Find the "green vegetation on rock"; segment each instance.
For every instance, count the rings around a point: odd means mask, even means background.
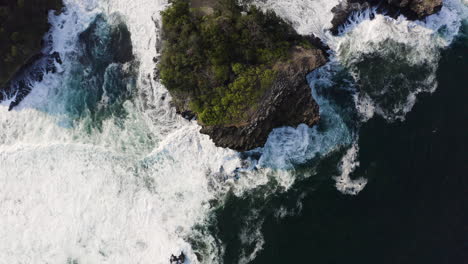
[[[164,43],[162,57],[159,66],[162,82],[175,97],[183,97],[190,98],[190,110],[197,114],[199,121],[206,125],[235,125],[246,121],[249,114],[257,108],[258,102],[274,81],[278,73],[274,66],[279,62],[286,61],[292,47],[296,45],[301,45],[309,49],[312,45],[296,33],[290,26],[271,11],[265,13],[253,6],[245,7],[238,5],[235,0],[173,0],[171,6],[162,13]]]
[[[0,2],[0,87],[12,78],[15,73],[35,55],[39,53],[42,47],[41,43],[44,35],[48,30],[49,26],[48,21],[48,13],[50,9],[59,10],[62,8],[62,0],[4,0]]]

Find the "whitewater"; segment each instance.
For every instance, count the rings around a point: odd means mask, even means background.
[[[419,92],[434,92],[437,86],[435,78],[440,51],[449,45],[468,16],[467,4],[457,0],[446,0],[440,13],[431,16],[424,22],[411,22],[402,17],[394,19],[366,10],[353,16],[336,37],[330,34],[331,10],[339,0],[267,0],[255,2],[263,8],[275,10],[280,16],[291,22],[300,34],[319,36],[330,48],[330,63],[309,75],[312,94],[319,104],[322,118],[319,127],[278,128],[272,132],[265,147],[241,154],[231,150],[216,147],[206,135],[200,134],[196,121],[188,121],[178,116],[170,105],[170,95],[155,76],[155,62],[159,56],[160,12],[168,6],[167,0],[65,0],[65,11],[58,15],[48,14],[52,27],[45,39],[51,40],[46,52],[59,52],[64,63],[56,64],[57,72],[45,74],[42,81],[32,83],[32,92],[12,111],[8,111],[8,105],[14,98],[0,103],[0,263],[167,263],[171,254],[186,253],[189,263],[223,263],[223,242],[205,228],[213,219],[212,211],[221,206],[229,193],[240,197],[261,189],[264,197],[287,190],[302,179],[314,176],[314,172],[305,175],[296,172],[295,166],[311,161],[318,162],[332,153],[341,152],[343,157],[337,167],[339,173],[329,176],[335,178],[337,190],[347,194],[358,194],[366,185],[365,178],[352,179],[352,173],[359,164],[358,132],[361,123],[379,114],[390,122],[400,122],[414,105]],[[93,72],[97,67],[92,59],[90,65],[84,65],[83,41],[79,35],[95,24],[97,34],[108,34],[111,28],[120,23],[126,24],[130,33],[134,60],[123,63],[110,62],[104,65],[102,86]],[[256,220],[255,231],[245,235],[246,243],[255,245],[253,250],[243,252],[242,262],[247,263],[254,259],[264,243],[260,230],[262,218],[253,211]],[[376,61],[405,66],[408,71],[421,72],[416,78],[408,80],[398,67],[366,68],[367,63]],[[352,104],[340,105],[333,93],[342,90]],[[91,89],[103,89],[91,107],[88,100]],[[397,77],[380,82],[365,77],[377,74]],[[392,82],[404,83],[402,90],[392,91]],[[129,95],[114,99],[115,92]],[[125,92],[112,90],[117,85]],[[357,82],[364,88],[358,91]]]

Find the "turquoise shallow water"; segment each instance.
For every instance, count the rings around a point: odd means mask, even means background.
[[[264,235],[263,249],[252,263],[460,263],[466,263],[468,259],[468,158],[466,151],[468,147],[467,99],[468,39],[462,34],[449,48],[443,51],[437,73],[438,89],[434,94],[421,94],[414,108],[406,117],[406,121],[390,123],[378,117],[369,120],[360,130],[360,166],[351,177],[357,178],[362,176],[368,179],[367,187],[356,196],[343,195],[335,189],[329,176],[336,174],[334,165],[340,157],[330,157],[323,161],[317,170],[317,176],[296,183],[289,192],[261,200],[255,192],[245,199],[232,198],[218,214],[217,230],[226,247],[225,263],[237,263],[247,243],[240,238],[239,233],[245,232],[245,222],[257,223]],[[298,173],[306,173],[311,169],[306,165],[296,169]],[[286,215],[277,212],[279,207],[287,210]],[[258,214],[252,214],[250,208],[256,208]],[[238,221],[239,217],[244,217],[245,221]]]
[[[272,132],[265,147],[246,153],[217,148],[207,136],[199,133],[199,126],[178,116],[170,105],[170,96],[160,82],[154,69],[160,50],[156,49],[159,40],[158,13],[166,7],[166,0],[111,1],[67,0],[67,11],[51,18],[51,51],[57,51],[63,62],[54,73],[45,73],[41,82],[31,82],[31,93],[12,111],[8,111],[9,100],[0,103],[0,227],[0,257],[1,263],[167,263],[171,254],[185,253],[191,263],[461,263],[466,259],[467,215],[466,149],[467,145],[466,38],[461,37],[440,55],[439,51],[450,42],[466,13],[458,0],[446,0],[447,8],[423,22],[409,22],[403,18],[395,20],[379,15],[370,20],[370,11],[355,17],[341,35],[333,37],[326,32],[333,0],[275,0],[274,10],[293,22],[300,33],[320,35],[330,46],[331,62],[309,75],[313,95],[321,107],[321,121],[317,127],[279,128]]]

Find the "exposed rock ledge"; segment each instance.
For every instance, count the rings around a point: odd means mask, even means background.
[[[209,136],[216,146],[241,151],[245,151],[264,146],[271,131],[275,128],[287,126],[296,127],[301,124],[312,126],[319,122],[319,106],[313,98],[306,77],[312,71],[324,65],[327,61],[327,47],[316,37],[299,37],[290,24],[281,24],[282,20],[271,13],[260,15],[255,9],[249,10],[250,6],[234,6],[235,1],[203,0],[188,0],[192,8],[185,16],[192,18],[178,24],[170,23],[177,20],[174,14],[185,14],[185,0],[174,1],[174,8],[163,14],[161,51],[162,57],[153,59],[157,65],[154,77],[161,77],[172,97],[172,104],[180,115],[187,119],[196,118],[201,128],[200,132]],[[197,74],[179,87],[178,81],[181,77],[174,74],[186,64],[180,63],[174,54],[187,54],[183,43],[191,43],[199,49],[189,51],[194,54],[202,53],[207,63],[197,61],[191,62],[191,67]],[[216,62],[216,56],[211,55],[211,63],[209,54],[202,51],[206,49],[216,49],[218,45],[226,45],[221,41],[214,43],[211,39],[226,39],[230,41],[238,41],[237,46],[246,49],[251,45],[257,47],[250,50],[250,58],[244,53],[234,49],[238,57],[222,63]],[[229,76],[224,78],[222,82],[215,79],[213,66],[224,66],[228,67]],[[218,27],[217,33],[197,31],[200,21],[197,16],[206,16],[202,26]],[[260,56],[263,49],[270,52],[272,58],[268,60],[253,60],[252,57]],[[270,43],[268,36],[262,35],[261,27],[269,27],[270,35],[274,35],[276,39]],[[184,47],[180,50],[174,49],[171,53],[167,53],[170,44]],[[191,27],[195,29],[193,35],[182,34],[183,30]],[[289,44],[285,50],[272,44],[281,42]],[[230,35],[239,34],[242,38],[231,39],[223,35],[226,33]],[[198,44],[196,36],[210,41]],[[197,78],[199,75],[207,79],[207,85]],[[249,77],[248,71],[255,71],[256,77]],[[282,51],[283,55],[274,54],[273,49]],[[226,89],[230,94],[223,94],[219,89]],[[206,118],[206,114],[214,113],[212,117]],[[216,119],[224,114],[226,118]],[[255,89],[259,89],[257,93],[251,93]],[[243,98],[246,94],[253,98]],[[232,26],[228,23],[234,23],[239,26]],[[277,33],[274,29],[283,29]],[[257,39],[268,40],[263,42]],[[179,30],[180,25],[185,26]]]
[[[351,13],[371,7],[377,7],[377,12],[384,13],[392,17],[396,17],[401,14],[405,15],[408,19],[413,20],[423,19],[428,16],[436,13],[441,10],[443,2],[442,0],[345,0],[332,9],[334,16],[331,29],[332,33],[337,34],[339,26],[345,23]]]
[[[32,67],[42,67],[44,71],[54,71],[54,62],[60,63],[60,57],[58,53],[43,50],[50,41],[43,39],[45,33],[49,31],[50,26],[48,20],[48,15],[50,10],[55,10],[56,13],[60,12],[64,6],[62,0],[37,0],[33,1],[7,0],[0,0],[0,101],[14,97],[15,99],[10,105],[10,110],[14,107],[30,92],[30,88],[25,80],[20,80],[22,76],[28,76],[27,79],[38,81],[42,80],[42,72],[33,71]]]
[[[303,123],[311,126],[316,124],[319,119],[319,107],[312,97],[310,88],[306,80],[306,75],[315,69],[325,64],[327,60],[325,54],[322,50],[318,49],[307,50],[300,47],[295,47],[289,62],[276,65],[279,72],[277,77],[270,89],[264,96],[261,101],[257,111],[253,113],[247,123],[236,126],[203,126],[200,132],[209,135],[217,146],[229,148],[239,151],[243,151],[253,149],[264,145],[271,131],[275,128],[283,126],[290,126],[295,127]]]
[[[312,97],[311,90],[306,79],[307,74],[316,69],[324,65],[327,61],[327,55],[322,49],[305,49],[301,47],[295,47],[291,54],[291,59],[287,62],[279,63],[274,67],[278,70],[278,74],[271,87],[262,98],[256,111],[250,114],[250,118],[247,122],[233,126],[208,126],[201,124],[202,128],[200,132],[210,136],[216,146],[228,148],[240,151],[250,150],[264,145],[271,131],[275,128],[286,126],[296,127],[302,123],[312,126],[318,122],[319,118],[319,106]],[[188,108],[189,98],[183,97],[173,93],[173,103],[176,108],[177,112],[185,118],[190,119],[195,116]]]

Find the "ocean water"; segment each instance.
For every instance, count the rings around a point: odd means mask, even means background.
[[[296,183],[285,193],[271,196],[265,201],[253,195],[248,198],[232,197],[225,207],[217,212],[219,219],[216,226],[220,235],[227,244],[225,263],[237,263],[239,254],[245,246],[245,241],[236,234],[252,224],[234,221],[238,215],[247,215],[262,220],[259,229],[262,235],[262,250],[252,263],[466,263],[468,256],[467,252],[468,231],[466,225],[468,221],[468,203],[467,158],[465,152],[468,146],[467,105],[465,101],[468,92],[466,88],[467,48],[467,36],[460,36],[450,47],[442,52],[437,72],[438,88],[434,93],[420,94],[412,111],[407,114],[404,122],[389,123],[381,117],[373,118],[361,127],[359,134],[359,165],[350,178],[362,178],[368,180],[365,188],[356,196],[344,195],[333,188],[334,182],[330,175],[337,175],[336,164],[341,160],[338,154],[323,161],[315,176]],[[304,164],[297,172],[307,174],[311,168]],[[256,216],[249,211],[250,207],[256,207]]]
[[[354,15],[335,37],[329,33],[331,10],[339,1],[305,0],[268,0],[255,2],[264,9],[272,9],[292,23],[300,34],[315,34],[330,46],[330,63],[308,75],[311,92],[319,104],[322,118],[318,127],[278,128],[272,132],[264,148],[242,153],[215,147],[208,137],[199,133],[199,126],[176,115],[170,104],[170,96],[154,75],[154,58],[158,57],[160,12],[169,4],[162,0],[65,0],[66,10],[60,15],[48,15],[53,27],[45,38],[52,40],[48,51],[60,53],[63,62],[56,73],[47,73],[41,82],[31,81],[32,91],[14,111],[8,111],[9,99],[0,105],[0,263],[168,263],[170,254],[186,253],[189,263],[295,263],[464,263],[467,259],[468,230],[467,167],[468,128],[466,123],[467,15],[467,3],[457,0],[445,0],[443,10],[421,22],[411,22],[402,17],[393,19],[368,10]]]

